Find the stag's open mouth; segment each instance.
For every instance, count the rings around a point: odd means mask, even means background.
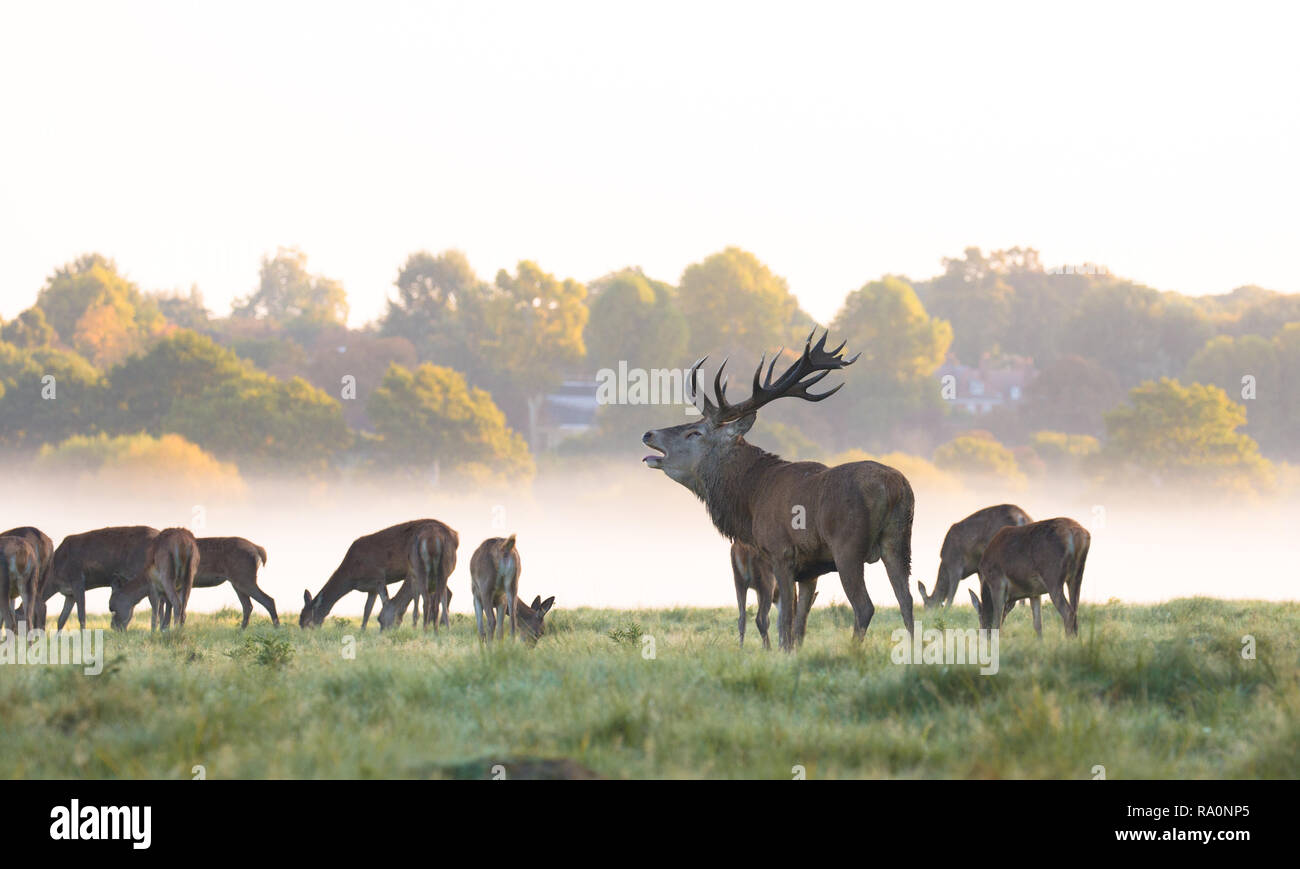
[[[662,469],[663,450],[652,444],[647,445],[656,450],[661,454],[651,454],[644,457],[643,462],[651,469]]]

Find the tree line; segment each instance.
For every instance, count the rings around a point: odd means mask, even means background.
[[[729,247],[687,267],[674,285],[629,268],[586,282],[555,276],[529,260],[484,280],[459,251],[415,252],[399,267],[384,315],[360,329],[347,328],[348,300],[341,282],[313,273],[303,252],[285,248],[263,258],[255,286],[222,317],[208,310],[197,287],[187,293],[143,292],[109,258],[89,253],[53,271],[29,308],[0,327],[0,446],[48,456],[74,437],[81,456],[90,440],[177,435],[243,470],[325,474],[344,468],[408,470],[490,479],[528,478],[536,467],[527,437],[535,430],[544,396],[569,376],[589,378],[601,367],[685,368],[700,354],[725,359],[742,389],[761,353],[799,346],[816,323],[782,279],[748,251]],[[938,467],[1005,476],[1084,468],[1097,475],[1142,473],[1158,480],[1203,477],[1254,485],[1300,449],[1300,390],[1285,389],[1285,374],[1300,367],[1300,296],[1244,286],[1224,295],[1196,297],[1154,290],[1094,267],[1047,269],[1030,247],[983,253],[971,247],[928,280],[888,275],[850,291],[827,327],[861,357],[839,395],[813,412],[777,407],[753,437],[784,455],[815,458],[854,449],[878,455],[896,449],[930,457]],[[1031,360],[1038,373],[1022,399],[973,420],[946,401],[935,374],[945,360],[996,366]],[[663,424],[663,407],[606,404],[598,409],[594,430],[558,448],[573,453],[636,451],[639,432]]]

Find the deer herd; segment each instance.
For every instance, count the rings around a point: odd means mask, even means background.
[[[908,480],[897,470],[871,460],[836,465],[787,461],[744,441],[761,407],[782,397],[821,402],[844,385],[817,394],[808,390],[831,372],[853,364],[840,347],[827,351],[825,333],[814,346],[810,335],[799,358],[774,380],[778,353],[764,371],[760,360],[748,399],[732,404],[726,398],[725,360],[716,373],[712,400],[698,385],[701,358],[687,376],[688,395],[701,411],[698,421],[646,432],[641,440],[655,452],[642,460],[698,496],[719,532],[732,540],[731,558],[743,645],[749,590],[756,592],[756,627],[767,648],[770,605],[777,604],[778,644],[788,651],[802,643],[819,576],[836,571],[853,611],[855,639],[865,634],[875,610],[864,582],[864,566],[882,560],[908,632],[914,629],[910,576],[914,495]],[[184,625],[190,590],[230,583],[240,600],[245,628],[256,600],[279,626],[275,601],[257,585],[258,568],[267,562],[267,550],[241,537],[196,537],[188,529],[125,526],[69,535],[55,549],[50,538],[32,526],[0,533],[0,593],[5,627],[16,632],[19,621],[44,629],[47,601],[57,592],[65,596],[56,627],[61,630],[75,607],[84,630],[86,590],[109,587],[112,628],[125,631],[140,600],[149,598],[152,630]],[[1079,588],[1090,541],[1088,530],[1066,517],[1033,522],[1021,507],[1006,504],[985,508],[951,526],[944,540],[933,594],[917,583],[924,607],[951,606],[961,580],[978,573],[980,593],[969,592],[982,629],[999,628],[1017,600],[1031,603],[1035,630],[1041,638],[1040,596],[1047,594],[1060,614],[1067,634],[1076,635]],[[349,592],[365,593],[363,629],[378,598],[380,630],[400,624],[408,606],[425,627],[449,626],[450,578],[457,564],[458,533],[441,521],[420,518],[357,538],[316,596],[305,590],[300,627],[319,627],[336,603]],[[525,603],[519,595],[521,558],[515,535],[484,539],[470,559],[471,589],[479,639],[504,639],[508,619],[510,636],[536,642],[555,597]]]

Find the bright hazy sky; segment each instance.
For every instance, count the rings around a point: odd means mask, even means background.
[[[1206,294],[1248,283],[1300,292],[1300,54],[1296,13],[1282,5],[800,3],[173,3],[6,3],[0,7],[0,317],[27,307],[53,268],[88,250],[109,254],[144,289],[200,288],[217,314],[254,286],[260,255],[283,245],[303,248],[312,269],[344,281],[356,326],[376,316],[407,253],[461,247],[484,278],[527,257],[560,276],[587,280],[628,264],[675,283],[685,266],[731,243],[751,250],[783,277],[814,316],[829,319],[847,292],[887,272],[927,278],[966,247],[1035,246],[1049,264],[1094,262],[1158,288]]]

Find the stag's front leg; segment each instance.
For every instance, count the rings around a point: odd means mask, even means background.
[[[775,592],[775,583],[760,583],[756,591],[756,610],[755,623],[763,643],[764,649],[770,649],[769,632],[769,613]]]
[[[1034,628],[1039,639],[1041,640],[1042,636],[1041,611],[1041,597],[1036,595],[1029,598],[1032,611]]]
[[[735,580],[735,587],[738,610],[738,623],[739,643],[742,648],[744,641],[747,624],[747,615],[746,611],[748,586],[738,574]]]

